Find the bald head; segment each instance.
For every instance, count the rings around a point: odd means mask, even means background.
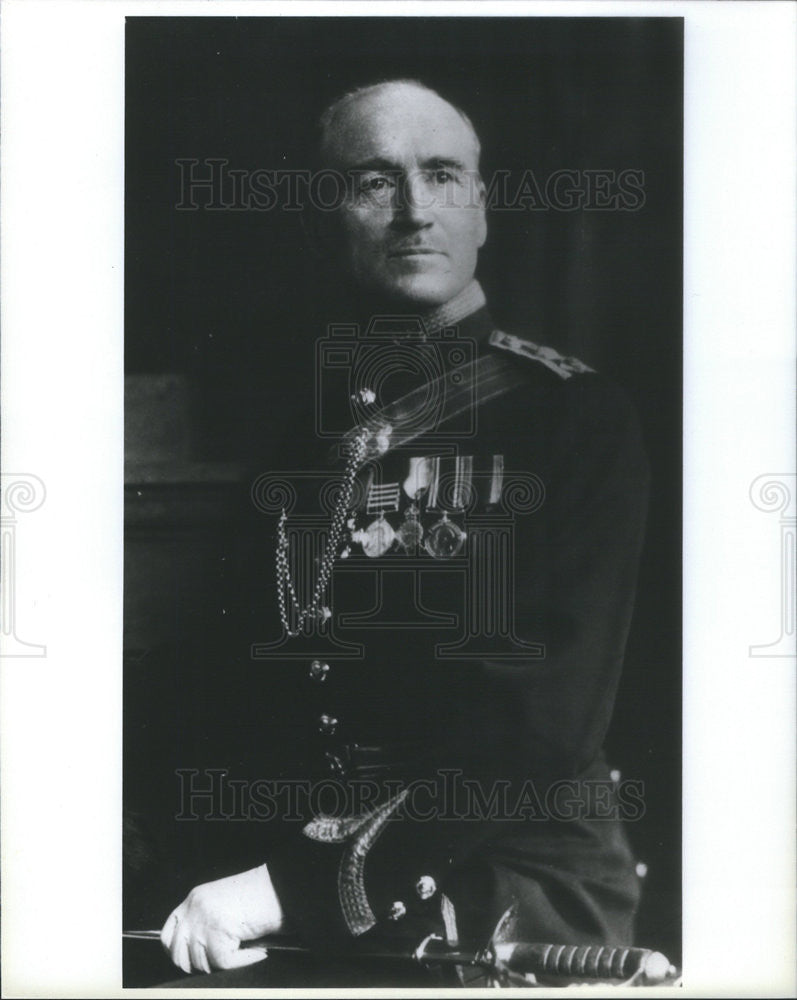
[[[464,112],[444,99],[436,92],[419,81],[410,79],[397,79],[385,81],[359,88],[340,97],[325,110],[320,119],[319,149],[324,165],[336,168],[357,157],[375,129],[382,133],[389,132],[392,124],[395,131],[405,131],[409,125],[415,134],[425,133],[430,139],[443,130],[456,137],[471,154],[468,169],[479,170],[480,142],[471,121]]]

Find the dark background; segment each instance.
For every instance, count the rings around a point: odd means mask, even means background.
[[[252,469],[263,468],[275,426],[291,412],[300,374],[310,372],[314,339],[329,320],[325,281],[294,211],[180,211],[179,158],[225,158],[232,169],[306,168],[311,124],[330,100],[347,89],[385,77],[417,77],[466,110],[482,140],[485,179],[496,169],[510,170],[516,183],[528,168],[542,184],[554,170],[633,169],[644,171],[645,204],[638,211],[516,211],[492,213],[478,273],[499,326],[573,354],[622,383],[638,407],[652,464],[653,494],[635,618],[608,749],[625,776],[645,781],[646,816],[629,830],[639,856],[650,866],[639,943],[680,955],[681,668],[682,20],[678,18],[130,18],[127,22],[126,109],[126,647],[126,798],[135,807],[126,898],[130,920],[159,917],[137,898],[149,898],[166,815],[175,812],[174,774],[162,762],[191,766],[191,724],[201,717],[196,691],[203,687],[232,709],[237,694],[213,681],[214,657],[162,652],[200,645],[219,622],[220,604],[234,601],[237,536],[229,515]],[[200,823],[180,832],[182,857],[219,856],[243,833]],[[190,693],[169,669],[178,660],[191,676]],[[263,760],[280,735],[257,735]],[[164,719],[174,753],[165,752]]]

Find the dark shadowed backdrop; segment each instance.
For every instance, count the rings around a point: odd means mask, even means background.
[[[137,902],[152,895],[154,857],[171,835],[187,854],[222,856],[244,829],[200,824],[164,835],[176,807],[174,767],[200,759],[174,749],[196,739],[195,694],[169,672],[177,656],[195,687],[218,692],[218,704],[235,705],[235,691],[224,688],[203,660],[161,650],[183,648],[227,617],[237,589],[235,508],[248,477],[266,464],[273,426],[288,419],[299,386],[310,386],[314,340],[330,320],[327,287],[284,187],[266,210],[245,187],[255,173],[308,168],[310,126],[327,102],[347,89],[383,78],[415,76],[467,110],[482,140],[484,179],[501,178],[478,273],[499,326],[575,355],[623,384],[639,410],[653,467],[653,497],[636,614],[608,750],[627,777],[645,781],[646,815],[628,832],[649,870],[639,941],[680,956],[681,519],[682,20],[678,18],[128,18],[126,78],[126,754],[126,794],[135,816],[128,841],[130,919],[156,919],[164,911]],[[224,161],[224,189],[185,189],[186,177],[211,177],[211,160]],[[279,738],[278,720],[258,731],[255,711],[251,728],[264,761]],[[266,830],[249,830],[248,850],[267,845]],[[552,205],[550,178],[562,179]]]

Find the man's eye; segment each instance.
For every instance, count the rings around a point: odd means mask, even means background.
[[[385,176],[376,176],[363,179],[360,183],[360,191],[366,193],[373,193],[383,191],[389,187],[391,183],[390,179]]]
[[[438,168],[432,172],[432,179],[439,184],[445,184],[455,179],[453,171],[443,168]]]

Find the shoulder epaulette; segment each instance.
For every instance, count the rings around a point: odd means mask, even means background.
[[[594,370],[575,357],[563,356],[554,349],[550,347],[538,345],[528,340],[495,329],[490,336],[489,341],[490,345],[540,363],[554,372],[562,379],[568,379],[577,374],[594,372]]]

